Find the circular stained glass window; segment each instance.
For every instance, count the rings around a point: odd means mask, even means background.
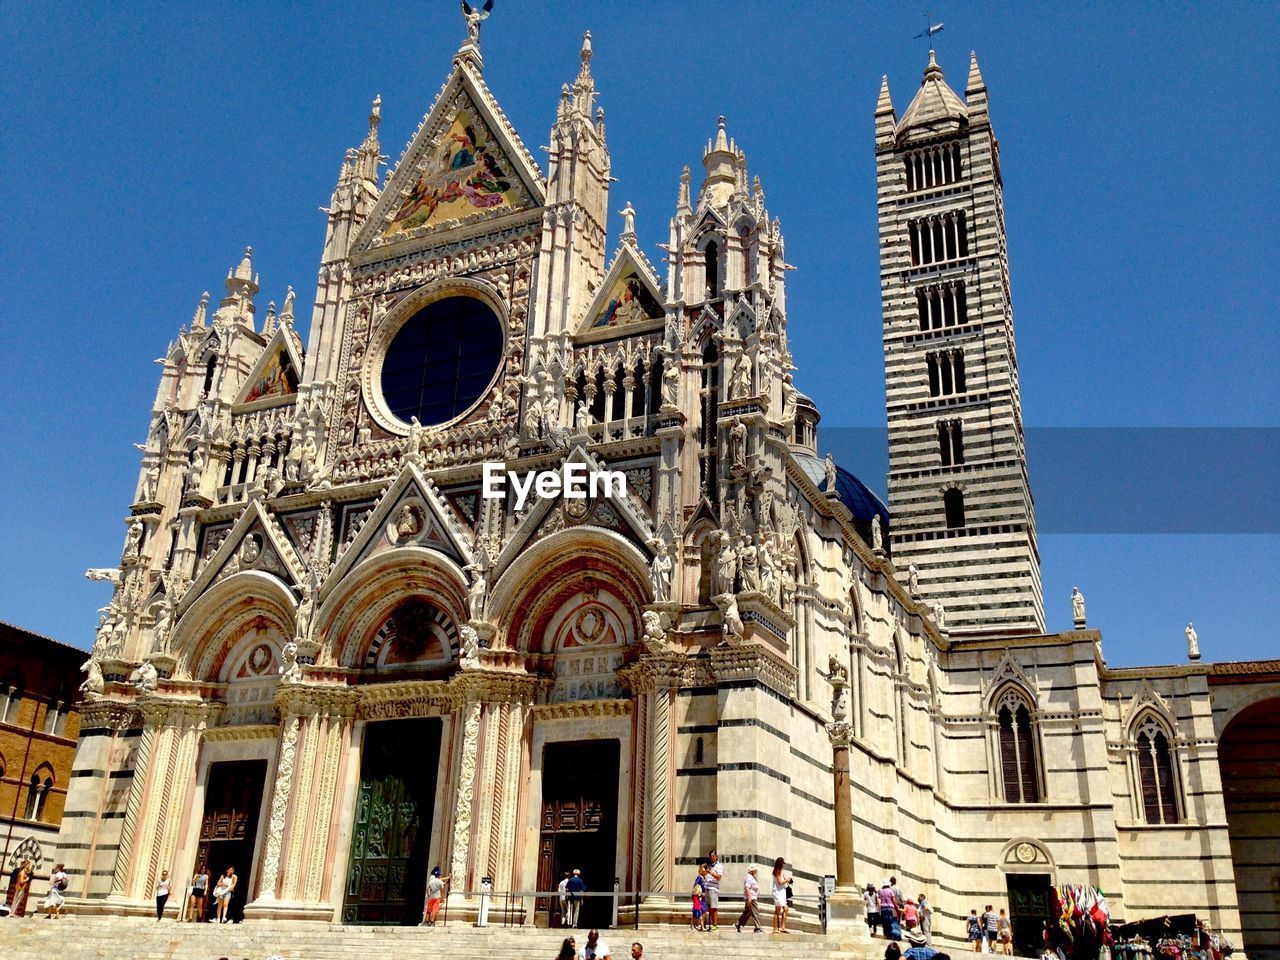
[[[385,353],[381,373],[382,397],[389,411],[406,424],[415,416],[424,427],[445,423],[465,413],[483,396],[498,369],[503,349],[503,333],[499,318],[485,302],[470,296],[453,296],[430,302],[400,326]]]

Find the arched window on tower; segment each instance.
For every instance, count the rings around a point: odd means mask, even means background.
[[[1035,733],[1031,709],[1027,701],[1020,692],[1011,689],[999,700],[996,713],[1001,781],[1004,800],[1013,803],[1032,803],[1041,801]]]
[[[712,240],[706,246],[704,251],[705,259],[706,286],[711,298],[717,298],[720,294],[720,279],[719,246]]]
[[[1148,717],[1136,730],[1134,744],[1136,752],[1138,783],[1144,820],[1148,823],[1166,824],[1179,822],[1177,786],[1169,735],[1165,726],[1153,717]]]
[[[211,392],[216,371],[216,367],[217,359],[215,355],[211,355],[207,360],[205,377],[201,395],[207,397]]]
[[[950,488],[944,492],[944,509],[946,525],[949,529],[957,529],[965,527],[966,523],[963,492],[956,488]]]

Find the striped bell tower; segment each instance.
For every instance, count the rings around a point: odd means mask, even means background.
[[[1016,356],[998,144],[990,126],[986,86],[972,53],[964,100],[947,85],[932,49],[920,88],[899,120],[884,78],[875,114],[878,205],[890,464],[888,483],[893,561],[900,571],[916,566],[920,596],[944,607],[946,628],[954,635],[1037,633],[1045,629],[1033,500],[1029,485]]]

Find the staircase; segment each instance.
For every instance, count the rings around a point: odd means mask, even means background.
[[[186,924],[133,917],[79,917],[71,915],[53,921],[38,917],[0,919],[0,956],[8,960],[244,960],[263,960],[276,955],[289,960],[553,960],[566,931],[530,928],[472,927],[458,923],[432,928],[348,926],[300,921],[249,921],[239,924]],[[878,960],[883,945],[856,935],[844,939],[813,934],[738,934],[730,924],[714,932],[698,933],[685,928],[659,926],[603,931],[615,960],[628,960],[632,941],[643,942],[645,960],[673,960],[705,955],[736,960]],[[585,943],[586,930],[573,931],[579,948]]]

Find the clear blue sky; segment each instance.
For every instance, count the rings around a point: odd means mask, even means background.
[[[6,189],[0,269],[0,442],[0,618],[85,647],[108,588],[82,580],[83,568],[116,563],[159,369],[151,363],[250,242],[262,280],[261,306],[294,285],[307,315],[323,236],[323,214],[345,148],[360,142],[371,97],[383,95],[383,146],[394,162],[446,77],[464,28],[453,0],[396,4],[3,4],[0,18],[6,81],[0,94]],[[1030,426],[1280,426],[1276,324],[1278,220],[1274,5],[1006,4],[936,2],[939,60],[950,82],[962,89],[970,48],[978,50],[1001,148],[1025,421]],[[876,4],[499,2],[483,33],[487,82],[540,160],[561,84],[574,78],[581,32],[591,28],[614,168],[613,211],[632,200],[645,245],[663,241],[683,163],[694,167],[722,112],[784,227],[789,262],[789,319],[800,387],[818,401],[826,427],[883,427],[883,386],[871,117],[882,73],[901,113],[925,66],[921,11]],[[1068,627],[1070,586],[1080,584],[1111,663],[1169,662],[1184,657],[1182,626],[1193,617],[1208,658],[1280,656],[1273,620],[1280,572],[1280,536],[1216,534],[1043,535],[1040,542],[1051,629]],[[1103,456],[1090,469],[1126,482],[1128,467]],[[884,476],[862,472],[882,492]]]

